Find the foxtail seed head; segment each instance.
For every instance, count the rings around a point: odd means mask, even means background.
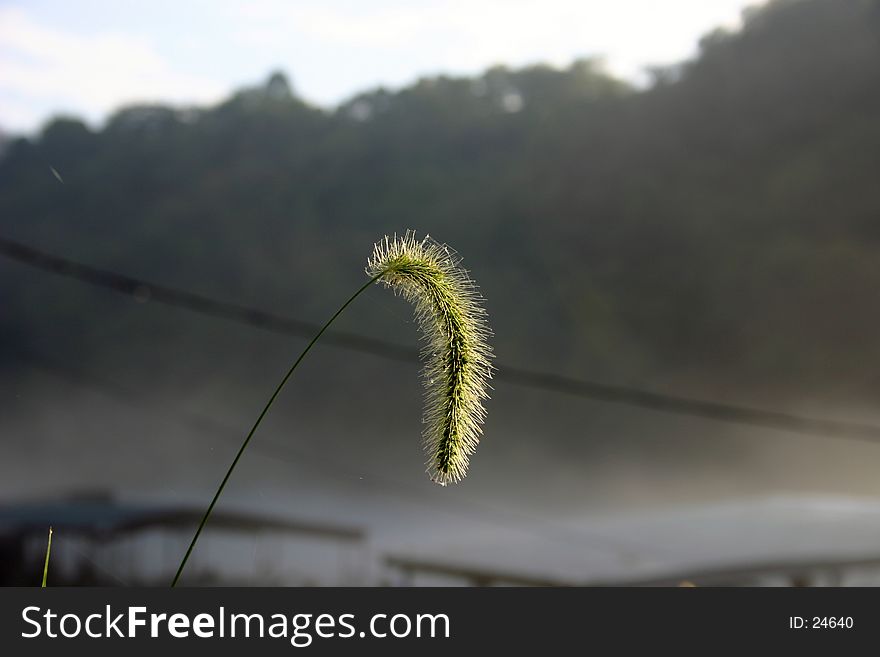
[[[376,278],[412,303],[425,343],[422,353],[424,364],[423,375],[426,388],[423,439],[428,458],[427,469],[433,481],[442,485],[461,480],[466,474],[470,457],[478,444],[485,413],[483,402],[488,396],[493,354],[488,342],[491,332],[487,324],[481,296],[454,251],[428,237],[418,240],[411,230],[402,237],[386,237],[376,244],[366,269],[368,275]]]

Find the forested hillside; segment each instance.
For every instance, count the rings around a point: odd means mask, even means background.
[[[427,77],[402,90],[369,90],[333,110],[308,105],[282,73],[211,108],[131,107],[120,110],[98,131],[69,116],[54,120],[37,136],[7,143],[0,164],[0,235],[87,263],[310,321],[320,321],[360,283],[371,244],[385,233],[413,228],[455,246],[484,290],[501,361],[593,379],[716,395],[773,394],[875,398],[880,384],[880,3],[875,0],[777,0],[749,14],[741,31],[708,34],[695,60],[656,72],[648,89],[636,89],[605,74],[597,61],[578,61],[563,71],[539,65],[517,71],[498,66],[475,78]],[[46,351],[94,363],[125,356],[136,366],[172,377],[188,368],[177,317],[71,283],[63,287],[49,275],[1,262],[0,361],[8,374],[17,372],[28,355]],[[364,303],[344,328],[413,344],[415,332],[398,320],[406,307]],[[152,355],[158,340],[175,356],[158,363]]]

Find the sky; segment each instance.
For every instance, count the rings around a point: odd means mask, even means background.
[[[8,133],[32,133],[53,115],[77,115],[96,127],[112,111],[125,104],[159,101],[179,105],[216,103],[234,90],[263,81],[274,70],[288,74],[297,94],[313,104],[331,107],[358,93],[379,86],[397,89],[423,76],[439,74],[474,75],[498,63],[514,67],[538,63],[566,66],[579,57],[602,57],[609,72],[634,82],[642,80],[646,66],[671,64],[695,55],[699,38],[716,27],[737,28],[742,8],[756,3],[752,0],[408,0],[67,0],[0,0],[0,128]]]

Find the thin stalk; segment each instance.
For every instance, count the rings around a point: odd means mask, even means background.
[[[202,519],[183,558],[171,583],[171,587],[175,587],[201,533],[209,518],[233,471],[260,424],[288,380],[306,355],[323,334],[337,318],[350,304],[383,274],[373,277],[348,299],[324,325],[302,352],[282,379],[269,399],[250,430],[228,469]]]
[[[44,588],[47,586],[47,578],[51,547],[53,530],[51,526],[50,526],[48,534],[48,540],[43,572],[42,578],[42,582],[41,587]]]

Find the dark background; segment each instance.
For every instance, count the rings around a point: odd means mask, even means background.
[[[655,71],[648,89],[634,89],[586,59],[568,67],[493,68],[476,78],[431,77],[398,91],[370,90],[331,111],[306,104],[283,72],[214,106],[187,110],[156,105],[122,108],[98,131],[71,116],[51,120],[37,136],[4,140],[0,162],[0,235],[90,265],[309,322],[322,323],[364,280],[363,267],[376,239],[411,228],[454,246],[485,294],[499,364],[686,397],[848,421],[877,422],[880,261],[880,3],[872,0],[778,0],[746,13],[743,30],[706,34],[695,60]],[[870,557],[880,535],[880,447],[831,433],[812,435],[724,423],[497,383],[484,435],[467,480],[450,490],[433,487],[423,473],[418,365],[325,346],[309,355],[246,455],[220,506],[365,529],[367,545],[341,580],[279,539],[204,537],[217,577],[287,583],[392,583],[383,561],[389,553],[564,582],[656,576],[722,565]],[[0,492],[10,508],[79,491],[79,500],[122,499],[145,504],[204,506],[262,403],[306,341],[89,286],[0,258]],[[116,584],[162,576],[185,546],[186,529],[160,551],[141,535],[109,539],[117,557],[96,556],[94,539],[79,551]],[[418,338],[407,304],[376,287],[344,314],[337,328],[415,348]]]

